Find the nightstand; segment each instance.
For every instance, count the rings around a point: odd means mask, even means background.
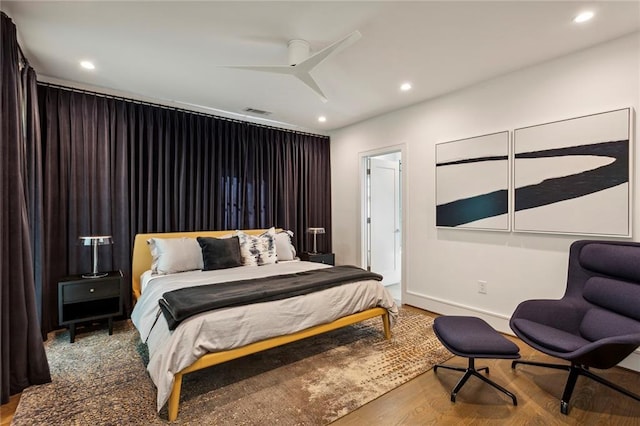
[[[301,260],[331,265],[335,265],[335,255],[332,253],[314,253],[302,252],[299,256]]]
[[[84,278],[80,275],[66,277],[58,282],[58,308],[60,325],[67,325],[70,331],[70,342],[74,343],[77,323],[93,321],[107,318],[109,326],[109,336],[113,331],[113,317],[123,315],[123,306],[124,284],[123,276],[121,271],[110,271],[107,276],[98,278]]]

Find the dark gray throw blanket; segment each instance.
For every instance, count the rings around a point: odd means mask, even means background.
[[[197,314],[217,309],[283,299],[319,291],[351,282],[370,280],[382,281],[382,276],[351,265],[342,265],[333,267],[282,275],[260,278],[191,287],[176,290],[164,293],[159,303],[163,313],[167,320],[170,330],[174,330],[183,320]]]

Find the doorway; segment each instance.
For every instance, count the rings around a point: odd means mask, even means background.
[[[363,224],[364,262],[368,270],[381,274],[383,278],[383,284],[397,301],[401,301],[402,259],[402,187],[401,183],[402,155],[401,150],[397,150],[364,157],[364,190],[365,196]]]

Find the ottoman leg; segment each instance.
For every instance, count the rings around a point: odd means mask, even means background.
[[[457,394],[469,378],[473,375],[474,371],[469,369],[466,369],[465,373],[455,386],[451,393],[451,402],[455,402]]]
[[[494,382],[482,375],[474,371],[473,370],[474,375],[481,379],[481,380],[499,390],[510,397],[512,399],[514,406],[517,406],[517,400],[515,395],[503,387]]]
[[[440,368],[456,371],[462,372],[466,372],[467,370],[467,368],[462,367],[458,367],[442,365],[436,365],[433,367],[434,373],[437,372],[437,369]]]
[[[451,401],[455,402],[458,393],[471,376],[475,376],[511,398],[514,405],[518,405],[516,396],[481,373],[489,374],[489,367],[475,368],[475,358],[509,359],[516,359],[520,358],[518,346],[500,334],[485,321],[479,318],[464,316],[442,316],[435,318],[433,325],[433,331],[444,347],[455,355],[469,359],[467,369],[439,365],[434,367],[434,372],[440,367],[458,371],[464,371],[464,375],[458,382],[451,393]]]
[[[501,386],[479,373],[481,371],[485,371],[489,373],[489,367],[483,367],[476,369],[475,364],[475,358],[468,358],[469,363],[467,368],[442,365],[440,364],[433,367],[435,373],[438,368],[442,368],[455,371],[463,372],[465,373],[457,383],[451,393],[451,401],[455,403],[457,394],[471,376],[475,376],[495,388],[504,393],[512,399],[514,406],[517,406],[517,400],[516,396],[505,388]]]

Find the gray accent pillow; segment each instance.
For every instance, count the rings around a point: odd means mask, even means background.
[[[203,269],[203,264],[202,253],[199,245],[195,238],[186,238],[151,238],[147,241],[152,255],[152,273],[157,274],[170,274],[180,272]]]
[[[197,237],[197,241],[200,246],[202,251],[203,267],[204,271],[223,269],[235,267],[243,265],[240,249],[239,238],[236,236],[228,238]]]
[[[293,236],[293,232],[288,230],[278,232],[275,236],[276,253],[278,261],[288,261],[296,259],[296,250],[291,241],[291,237]]]

